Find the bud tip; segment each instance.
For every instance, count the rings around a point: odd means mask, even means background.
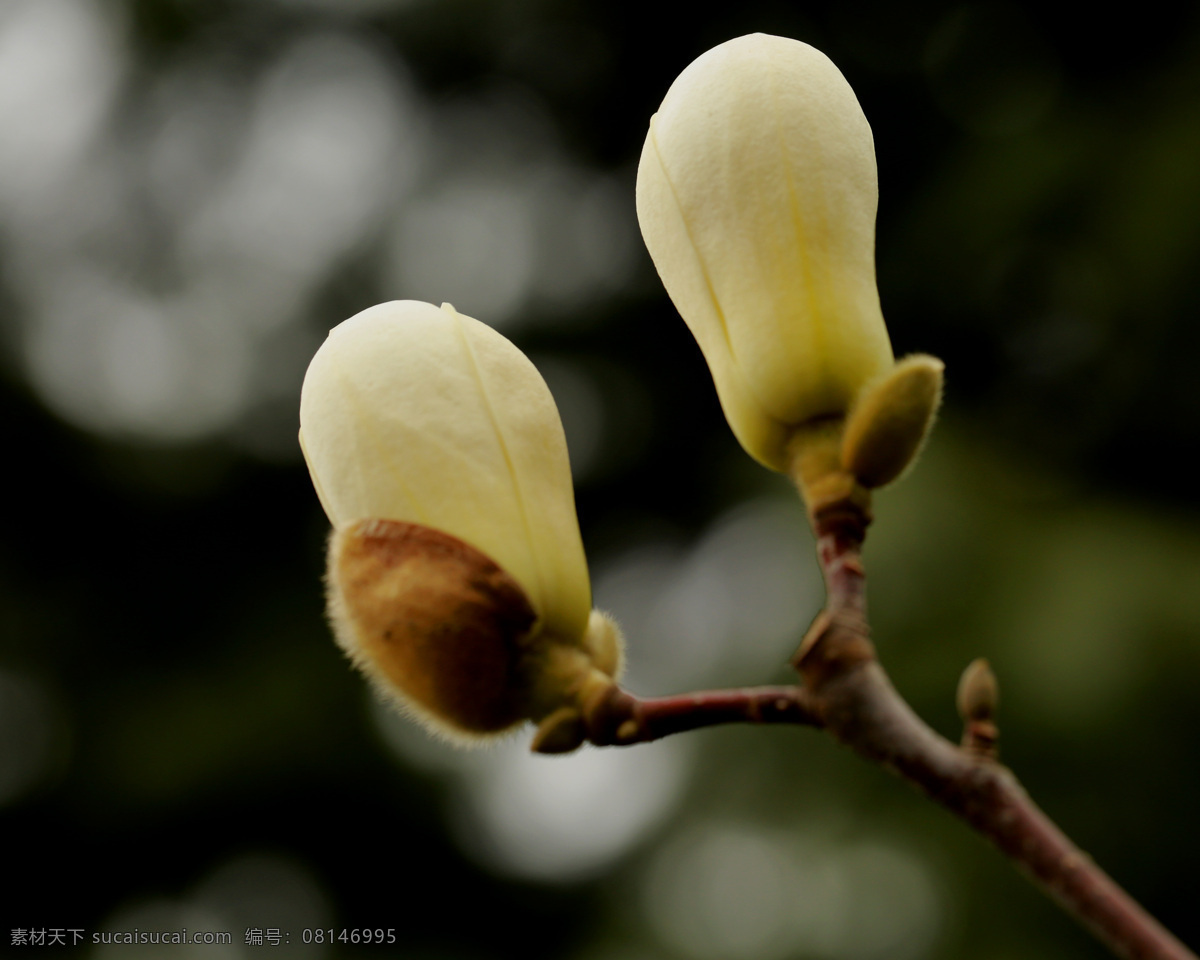
[[[994,718],[998,701],[998,682],[986,658],[977,658],[967,666],[960,679],[956,698],[958,711],[964,722],[989,721]]]

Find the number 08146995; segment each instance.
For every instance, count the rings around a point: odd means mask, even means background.
[[[395,928],[344,928],[339,931],[332,928],[322,929],[311,929],[305,928],[302,932],[302,941],[307,944],[312,943],[332,943],[337,942],[359,944],[373,944],[387,943],[391,944],[396,942]]]

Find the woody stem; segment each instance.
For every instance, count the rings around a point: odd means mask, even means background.
[[[806,691],[798,686],[763,687],[696,692],[676,696],[642,699],[613,685],[604,698],[587,712],[588,740],[597,745],[627,745],[655,740],[671,734],[727,723],[782,724],[815,725],[816,721]]]
[[[654,740],[667,735],[722,723],[793,724],[822,727],[857,753],[901,776],[981,833],[1067,911],[1087,927],[1118,956],[1135,960],[1199,960],[1063,834],[1029,797],[1013,774],[987,750],[964,749],[934,732],[903,700],[878,662],[869,635],[861,547],[870,518],[869,500],[856,491],[853,496],[816,503],[811,515],[827,591],[827,604],[814,622],[793,660],[804,685],[711,691],[642,700],[613,685],[585,709],[586,738],[598,745],[626,745]]]
[[[794,659],[820,724],[836,738],[865,757],[897,773],[983,834],[1033,880],[1090,930],[1118,956],[1139,960],[1197,960],[1196,955],[1165,929],[1060,831],[1029,797],[1013,774],[990,756],[956,746],[929,728],[900,696],[877,661],[868,632],[865,601],[865,575],[859,554],[869,516],[852,504],[834,504],[813,516],[820,560],[827,584],[827,603]]]

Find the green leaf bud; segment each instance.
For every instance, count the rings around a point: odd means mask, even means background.
[[[941,399],[944,364],[939,359],[925,355],[915,355],[902,359],[883,377],[866,386],[847,418],[842,439],[841,456],[842,465],[865,489],[877,488],[893,482],[914,462],[930,430]]]

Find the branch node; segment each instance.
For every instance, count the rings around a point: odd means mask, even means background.
[[[792,666],[803,676],[806,686],[816,691],[834,676],[844,674],[865,663],[875,660],[874,646],[869,638],[869,629],[863,615],[856,609],[824,610],[817,616],[791,661]]]
[[[641,739],[642,730],[637,711],[637,700],[614,683],[588,700],[582,710],[587,740],[597,746],[609,746],[636,742]]]
[[[994,722],[983,720],[969,721],[965,726],[961,744],[964,749],[981,759],[995,761],[998,757],[998,748],[997,743],[999,734],[997,726]]]

